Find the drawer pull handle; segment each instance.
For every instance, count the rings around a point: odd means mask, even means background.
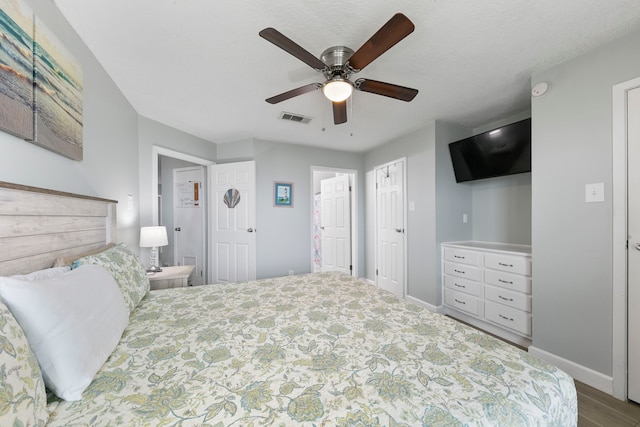
[[[507,263],[498,262],[498,265],[506,267],[513,268],[513,264],[505,264]]]
[[[461,274],[466,274],[465,271],[461,271],[456,269],[454,269],[454,272]]]
[[[515,320],[512,318],[507,317],[501,314],[499,314],[499,317],[505,320],[508,320],[512,322]]]
[[[501,300],[512,302],[514,301],[513,298],[510,298],[504,297],[500,295],[498,295],[498,298],[503,299]]]
[[[457,283],[454,283],[454,286],[461,288],[463,288],[463,289],[467,287],[465,285],[461,285]]]
[[[465,259],[465,258],[464,256],[454,255],[454,258],[461,259]]]
[[[454,301],[460,304],[465,305],[466,305],[466,302],[462,301],[459,300],[454,298]]]
[[[513,283],[513,281],[506,281],[502,279],[498,279],[499,282],[512,285]]]

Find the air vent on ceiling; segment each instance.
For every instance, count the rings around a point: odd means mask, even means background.
[[[311,121],[311,119],[313,118],[304,116],[297,114],[285,112],[283,111],[280,115],[279,119],[290,121],[307,124]]]

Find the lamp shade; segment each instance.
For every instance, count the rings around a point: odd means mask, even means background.
[[[167,236],[166,227],[162,226],[152,226],[150,227],[142,227],[140,231],[140,247],[157,247],[164,246],[168,245],[168,238]]]

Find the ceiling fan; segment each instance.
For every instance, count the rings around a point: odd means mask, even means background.
[[[418,94],[418,90],[374,80],[359,78],[353,83],[350,79],[351,75],[359,72],[381,55],[411,33],[415,28],[413,23],[402,13],[397,13],[366,42],[356,51],[344,46],[337,46],[326,49],[318,58],[273,28],[266,28],[259,32],[260,36],[294,56],[324,75],[325,79],[324,83],[312,83],[280,94],[267,99],[268,103],[275,104],[300,95],[320,89],[333,105],[334,124],[341,124],[347,122],[347,100],[351,95],[354,89],[409,102]]]

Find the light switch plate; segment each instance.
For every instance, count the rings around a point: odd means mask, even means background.
[[[589,203],[592,202],[604,202],[604,183],[594,183],[592,184],[585,184],[585,202]]]

